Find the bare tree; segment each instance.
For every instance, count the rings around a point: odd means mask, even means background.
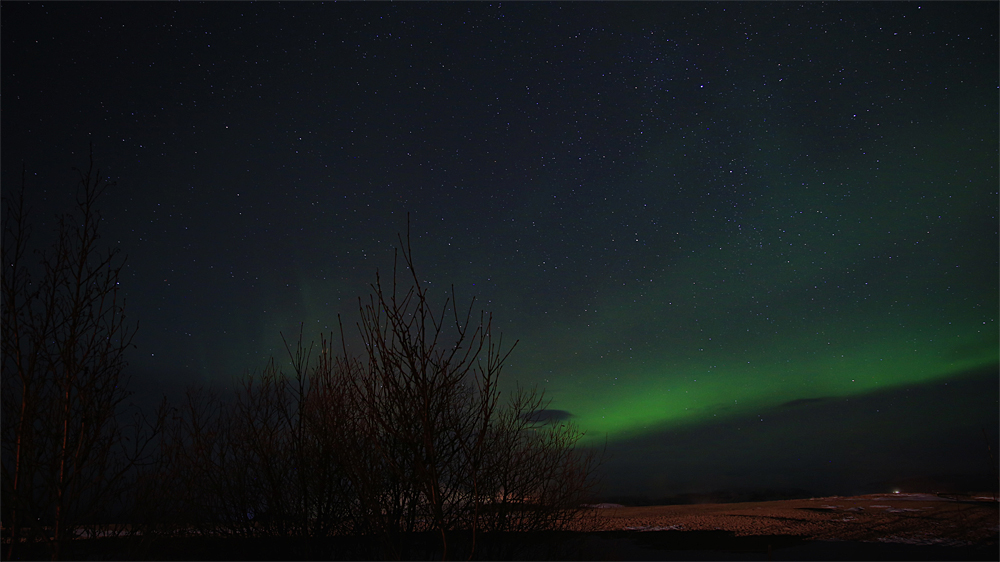
[[[499,380],[503,364],[513,347],[504,350],[501,337],[493,335],[491,317],[483,312],[473,321],[474,298],[462,314],[453,296],[433,310],[428,293],[416,272],[408,238],[399,242],[409,283],[401,283],[397,266],[389,286],[384,286],[378,273],[367,303],[362,301],[359,327],[365,350],[364,366],[355,382],[353,393],[360,398],[362,426],[357,428],[388,479],[369,493],[367,512],[381,516],[380,531],[393,540],[397,534],[429,529],[439,533],[443,557],[448,557],[448,531],[462,529],[476,530],[535,530],[559,528],[578,513],[585,494],[590,491],[599,458],[577,446],[582,435],[570,425],[544,426],[533,421],[548,402],[535,391],[517,391],[508,404],[502,404]],[[400,556],[398,549],[388,555]]]
[[[3,246],[2,321],[3,438],[3,516],[9,530],[8,558],[21,540],[49,542],[53,558],[59,558],[62,542],[73,536],[78,525],[109,517],[136,466],[145,456],[148,436],[140,427],[139,434],[125,435],[134,429],[120,418],[128,393],[124,354],[136,330],[126,322],[119,280],[124,261],[116,247],[102,252],[99,246],[102,219],[95,205],[109,185],[94,167],[92,158],[87,172],[80,171],[75,213],[59,217],[56,241],[48,251],[40,252],[37,269],[28,263],[30,228],[23,178],[21,189],[6,200]]]
[[[313,537],[353,531],[350,521],[352,513],[345,503],[351,486],[339,469],[339,451],[344,448],[345,414],[353,410],[346,402],[348,385],[342,379],[339,359],[321,352],[314,366],[310,366],[312,346],[303,347],[301,332],[294,348],[286,341],[291,367],[287,372],[272,358],[260,373],[247,373],[234,381],[235,394],[226,402],[200,389],[189,390],[186,400],[175,416],[167,446],[172,468],[165,478],[174,482],[173,487],[184,490],[187,507],[178,508],[190,518],[195,513],[199,533],[252,537],[284,536]],[[324,350],[330,347],[324,339]]]
[[[545,410],[549,402],[535,389],[518,388],[510,397],[506,407],[500,409],[489,438],[480,478],[483,504],[479,509],[478,526],[485,531],[511,532],[562,529],[583,512],[582,505],[588,500],[596,485],[595,472],[600,462],[598,451],[578,445],[583,435],[572,424],[539,422],[537,414]]]
[[[162,446],[162,456],[166,460],[158,481],[173,492],[159,508],[169,512],[166,518],[170,533],[180,535],[191,533],[251,536],[247,514],[250,508],[247,499],[251,493],[247,490],[248,469],[234,449],[229,410],[232,406],[217,395],[202,388],[190,388],[186,393],[182,402],[171,409],[173,414],[166,430]]]
[[[188,490],[189,512],[202,514],[202,531],[242,536],[300,536],[356,535],[374,539],[374,557],[403,559],[416,556],[414,536],[426,530],[437,534],[443,558],[461,551],[475,553],[477,532],[557,530],[576,517],[593,486],[599,456],[578,444],[582,436],[571,424],[547,424],[536,421],[549,402],[536,390],[518,389],[505,400],[499,384],[503,364],[513,348],[505,348],[485,312],[473,316],[474,301],[460,312],[454,305],[454,294],[436,309],[414,270],[411,248],[400,240],[405,278],[396,267],[387,287],[377,273],[368,301],[359,301],[361,339],[365,349],[359,357],[350,355],[341,327],[341,355],[323,334],[314,360],[312,344],[304,347],[301,332],[295,345],[285,342],[291,369],[285,370],[273,358],[260,373],[238,379],[234,399],[227,404],[190,394],[176,426],[172,458],[183,459],[175,465],[176,487]],[[473,539],[460,549],[448,539],[458,530]]]

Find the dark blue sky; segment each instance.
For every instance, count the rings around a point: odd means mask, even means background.
[[[190,383],[223,385],[281,352],[280,337],[304,323],[307,336],[336,329],[338,312],[350,327],[376,268],[391,268],[393,247],[409,213],[418,272],[438,298],[453,284],[461,301],[475,296],[510,341],[521,340],[505,370],[507,381],[546,387],[553,406],[610,447],[609,491],[643,494],[780,486],[839,491],[940,476],[939,481],[987,473],[983,426],[996,448],[998,416],[998,61],[997,3],[953,3],[502,3],[365,4],[263,3],[7,3],[2,10],[2,179],[5,190],[19,183],[23,161],[40,236],[73,197],[73,166],[84,166],[91,141],[97,162],[117,184],[102,205],[106,239],[127,253],[128,314],[140,324],[129,369],[143,395],[174,391]]]

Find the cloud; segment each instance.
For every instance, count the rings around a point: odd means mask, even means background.
[[[549,423],[555,423],[569,419],[574,416],[569,412],[564,410],[552,409],[536,411],[531,415],[526,417],[527,420],[532,422]]]
[[[829,399],[825,397],[819,397],[817,398],[804,398],[792,400],[779,405],[778,407],[782,408],[799,406],[807,404],[814,404],[826,401]]]

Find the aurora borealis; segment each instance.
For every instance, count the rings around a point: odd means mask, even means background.
[[[72,197],[72,166],[84,166],[88,142],[93,141],[96,162],[118,183],[103,207],[107,236],[128,255],[128,314],[140,324],[130,368],[141,395],[169,394],[188,384],[220,385],[282,353],[279,333],[336,331],[338,313],[350,328],[376,269],[391,270],[393,247],[409,213],[418,272],[443,300],[452,284],[463,303],[474,296],[509,342],[519,341],[505,369],[506,382],[544,387],[556,417],[569,419],[613,452],[608,478],[615,493],[658,494],[736,486],[853,486],[940,473],[978,474],[986,468],[980,426],[996,444],[998,407],[998,80],[997,3],[242,4],[8,4],[3,10],[3,185],[18,185],[23,161],[36,213],[46,220]],[[665,476],[644,462],[681,455]],[[824,477],[831,456],[855,461]],[[719,451],[744,450],[737,463]]]

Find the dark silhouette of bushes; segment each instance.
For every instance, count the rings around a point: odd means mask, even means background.
[[[519,388],[508,396],[500,392],[500,374],[509,352],[486,313],[473,314],[474,300],[460,311],[453,295],[435,309],[415,272],[408,235],[388,281],[377,274],[367,300],[359,299],[361,354],[349,354],[343,334],[338,344],[320,333],[319,345],[285,341],[290,367],[271,360],[260,372],[237,379],[232,397],[191,389],[180,404],[146,413],[130,409],[125,355],[136,329],[126,322],[119,281],[124,259],[116,248],[101,251],[98,200],[108,185],[92,165],[80,175],[76,212],[59,218],[55,243],[33,263],[24,188],[5,198],[2,279],[2,489],[3,554],[8,560],[45,552],[54,559],[86,550],[64,548],[81,533],[103,544],[117,536],[120,556],[146,556],[158,538],[292,540],[320,549],[302,556],[327,556],[324,545],[354,536],[356,557],[409,558],[432,550],[441,557],[474,555],[484,533],[561,530],[579,514],[593,487],[598,454],[578,445],[582,435],[570,423],[545,423],[547,402],[538,390]]]
[[[398,266],[387,286],[377,273],[368,301],[359,300],[361,319],[358,325],[365,352],[359,357],[350,356],[342,339],[339,355],[330,338],[322,336],[314,357],[313,345],[303,346],[301,331],[295,345],[285,342],[292,368],[286,372],[272,360],[258,376],[246,375],[237,386],[236,396],[228,403],[192,393],[175,426],[172,440],[178,484],[188,490],[188,511],[201,514],[201,532],[260,537],[354,535],[373,539],[375,557],[400,558],[413,557],[414,536],[436,533],[441,556],[448,558],[451,538],[458,531],[468,538],[461,550],[475,550],[477,535],[485,532],[559,530],[579,514],[594,485],[598,454],[578,445],[582,435],[571,425],[536,422],[547,403],[540,392],[520,388],[504,399],[498,382],[507,354],[486,313],[473,316],[474,301],[460,314],[453,297],[434,310],[414,268],[411,249],[400,242],[407,283],[402,283]]]

